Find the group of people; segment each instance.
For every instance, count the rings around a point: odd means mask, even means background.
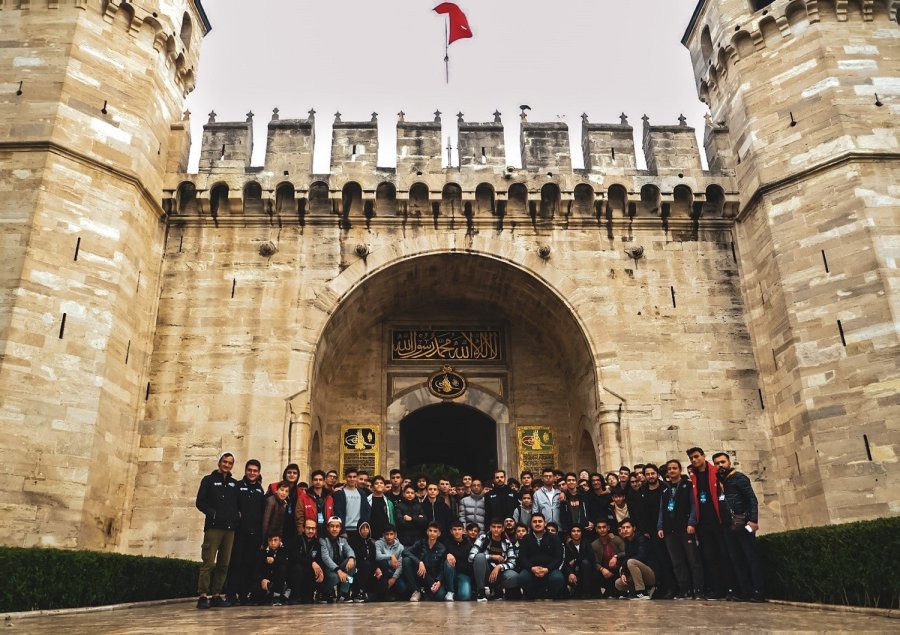
[[[509,481],[505,470],[495,470],[491,484],[467,474],[455,485],[449,479],[407,478],[396,468],[386,478],[346,468],[342,484],[336,471],[314,470],[305,483],[296,464],[287,465],[280,480],[263,487],[259,460],[247,461],[240,481],[230,475],[236,458],[230,453],[221,454],[216,470],[202,479],[195,504],[206,517],[198,589],[198,609],[239,604],[295,604],[408,600],[475,601],[550,598],[686,599],[764,601],[762,569],[757,551],[758,503],[749,478],[732,466],[729,454],[717,452],[710,463],[701,447],[689,448],[687,469],[675,458],[662,465],[640,464],[604,475],[586,470],[567,473],[548,467],[538,475],[526,470]]]

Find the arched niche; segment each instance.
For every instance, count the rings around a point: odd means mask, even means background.
[[[210,190],[210,212],[213,217],[220,215],[226,215],[230,212],[229,193],[229,188],[227,184],[223,183],[216,183]]]
[[[619,184],[613,184],[608,188],[607,197],[608,216],[613,217],[623,217],[626,215],[628,202],[628,193],[625,187]]]
[[[293,214],[298,211],[296,199],[296,192],[293,184],[289,182],[282,182],[276,187],[275,204],[275,209],[277,214]]]
[[[476,187],[475,194],[475,207],[474,211],[476,216],[489,216],[495,214],[495,191],[493,185],[486,183],[481,183]]]
[[[243,210],[245,214],[263,214],[262,187],[257,181],[251,181],[245,184],[243,192]]]
[[[646,217],[660,216],[661,202],[661,194],[659,188],[653,184],[645,184],[640,191],[640,201],[637,210],[638,215]]]
[[[510,186],[508,192],[508,197],[507,214],[512,215],[523,216],[527,214],[528,198],[528,189],[523,183],[515,183]]]
[[[412,216],[419,217],[423,215],[427,215],[431,213],[430,204],[430,194],[428,186],[423,183],[415,183],[410,187],[409,194],[409,198],[408,213]]]
[[[185,181],[179,185],[176,196],[177,200],[177,214],[182,215],[194,214],[198,212],[197,196],[197,192],[195,184],[189,181]]]
[[[376,200],[375,211],[376,215],[389,216],[396,216],[398,213],[398,208],[396,192],[396,188],[393,183],[387,182],[381,182],[376,189]]]
[[[462,189],[457,183],[447,183],[444,187],[442,191],[441,211],[443,215],[453,217],[462,214]]]
[[[673,191],[673,200],[671,212],[672,216],[677,217],[692,217],[693,194],[690,188],[685,185],[677,185]]]
[[[539,219],[547,221],[551,220],[558,215],[561,200],[561,192],[559,186],[554,183],[547,183],[541,189],[540,194],[541,198],[539,212]]]
[[[309,211],[311,215],[318,216],[323,216],[331,213],[331,205],[329,195],[329,186],[324,182],[318,181],[311,184],[309,190]]]
[[[594,211],[595,193],[593,187],[585,183],[581,183],[575,186],[573,193],[573,211],[574,215],[584,218],[593,217],[595,213]]]

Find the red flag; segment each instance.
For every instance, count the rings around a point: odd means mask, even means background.
[[[466,16],[456,3],[444,2],[434,8],[434,11],[440,14],[448,14],[449,18],[449,25],[448,45],[460,39],[471,38],[473,34],[469,26]]]

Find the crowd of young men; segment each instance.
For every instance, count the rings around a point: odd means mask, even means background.
[[[757,553],[758,505],[749,477],[733,468],[728,454],[717,452],[709,463],[702,448],[688,449],[689,466],[686,473],[679,459],[668,460],[661,469],[650,463],[602,475],[595,472],[564,473],[547,467],[538,481],[528,470],[508,482],[504,470],[497,470],[489,487],[467,474],[455,485],[443,478],[432,484],[424,475],[409,479],[394,468],[387,479],[348,468],[340,484],[337,472],[312,471],[309,483],[301,482],[297,464],[287,465],[280,480],[263,487],[258,460],[247,461],[242,480],[232,478],[233,454],[221,454],[216,470],[202,479],[195,505],[206,516],[197,608],[223,607],[238,604],[275,604],[430,600],[447,601],[558,598],[684,599],[764,601],[762,571]]]

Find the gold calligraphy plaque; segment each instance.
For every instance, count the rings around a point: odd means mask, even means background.
[[[378,461],[380,448],[379,431],[377,426],[344,425],[341,429],[340,462],[339,473],[343,475],[346,467],[354,467],[359,470],[366,471],[371,475],[378,473]]]
[[[448,330],[393,329],[391,333],[391,361],[457,361],[480,362],[498,362],[504,359],[501,330],[495,329],[467,330]]]
[[[519,460],[519,471],[529,470],[538,476],[544,468],[549,467],[557,468],[559,453],[554,431],[550,427],[530,426],[517,426],[517,449]]]

